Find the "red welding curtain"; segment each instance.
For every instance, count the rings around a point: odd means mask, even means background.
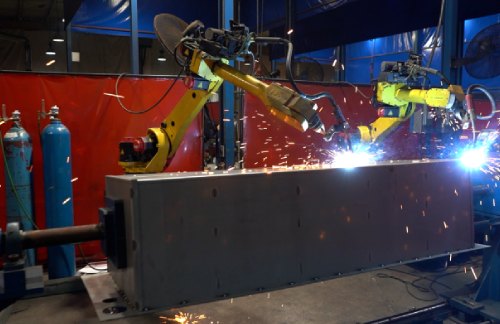
[[[272,116],[264,106],[256,97],[246,94],[245,99],[245,108],[244,127],[245,167],[251,168],[298,165],[308,163],[322,163],[332,159],[332,142],[325,142],[320,134],[310,131],[303,133],[281,122]],[[367,125],[377,118],[377,113],[370,101],[372,90],[370,86],[333,85],[301,84],[301,89],[306,93],[328,92],[332,94],[353,129],[360,125]],[[417,145],[417,138],[408,132],[408,123],[404,123],[386,142],[387,148],[398,148],[391,155],[401,159],[405,159],[418,157],[415,149]],[[320,115],[327,128],[334,122],[332,107],[326,99],[321,99],[318,103]]]
[[[73,177],[78,179],[73,182],[75,225],[94,223],[98,220],[98,208],[103,206],[105,175],[123,173],[117,163],[118,157],[118,144],[123,136],[144,136],[148,127],[158,127],[161,121],[185,92],[185,88],[182,82],[178,82],[164,101],[150,112],[140,115],[132,115],[125,112],[118,104],[116,99],[103,93],[114,93],[116,76],[94,76],[56,75],[25,73],[0,73],[0,103],[6,103],[9,115],[16,108],[22,113],[22,125],[32,137],[34,150],[33,159],[35,215],[37,224],[43,229],[45,225],[42,158],[37,123],[37,111],[40,110],[41,99],[45,99],[47,109],[53,105],[59,105],[61,113],[60,117],[71,133],[72,145]],[[119,91],[126,105],[135,109],[139,109],[149,106],[159,98],[173,81],[171,78],[124,78],[120,83]],[[178,152],[167,171],[193,171],[202,169],[201,116],[190,127]],[[2,162],[0,164],[0,215],[1,227],[5,229],[5,182]],[[89,257],[98,254],[100,250],[98,241],[84,245],[85,252]],[[8,123],[2,126],[2,134],[10,127]],[[46,119],[42,124],[42,129],[47,123]]]
[[[273,117],[259,99],[252,95],[245,94],[244,133],[243,148],[245,148],[244,163],[246,168],[257,168],[277,166],[288,166],[331,161],[332,142],[325,142],[321,135],[309,130],[305,134],[299,131]],[[368,125],[377,118],[377,112],[370,101],[373,92],[371,86],[355,86],[347,84],[301,84],[300,88],[306,93],[328,92],[333,96],[343,112],[350,125],[354,129],[359,125]],[[424,152],[421,148],[424,135],[412,133],[409,126],[410,122],[405,121],[377,146],[381,153],[379,157],[388,160],[406,160],[425,158]],[[319,113],[326,126],[329,127],[333,121],[331,106],[326,99],[318,100]],[[473,101],[475,112],[480,115],[488,115],[491,111],[491,106],[485,99],[477,98]],[[476,120],[477,130],[498,128],[498,121],[494,118],[490,121]],[[462,133],[461,139],[464,145],[469,143],[472,136],[470,128]]]

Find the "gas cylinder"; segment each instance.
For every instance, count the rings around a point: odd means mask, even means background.
[[[47,228],[53,228],[71,226],[73,225],[73,208],[71,154],[70,131],[64,126],[59,118],[59,108],[53,105],[48,114],[50,117],[50,122],[43,130],[41,135],[43,156],[44,182],[46,222]],[[62,278],[75,275],[75,253],[74,246],[70,244],[68,245],[54,246],[48,248],[48,271],[50,279]]]
[[[10,118],[13,122],[12,127],[7,131],[3,139],[4,143],[4,152],[6,160],[5,169],[4,167],[6,187],[7,223],[14,222],[19,222],[22,230],[33,230],[33,204],[32,195],[33,189],[32,172],[32,144],[30,136],[21,125],[20,113],[17,109]],[[35,265],[35,251],[31,249],[26,251],[26,265],[29,266]]]

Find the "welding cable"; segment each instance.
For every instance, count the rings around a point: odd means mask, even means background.
[[[8,179],[17,202],[23,213],[24,214],[22,216],[26,219],[32,224],[35,229],[39,229],[39,228],[34,221],[31,214],[29,213],[20,198],[13,179],[12,174],[8,165],[5,151],[4,147],[3,136],[1,132],[0,133],[0,147],[2,151],[3,155],[4,165]]]
[[[438,23],[433,41],[432,45],[431,50],[430,56],[426,65],[426,67],[422,67],[423,70],[430,69],[431,64],[438,44],[438,40],[441,32],[442,25],[442,21],[444,16],[445,0],[442,0],[441,3],[440,13]],[[443,81],[449,85],[451,84],[449,80],[439,71],[435,70],[438,73],[432,73],[438,75],[441,79],[441,81]],[[424,89],[426,85],[425,81],[429,80],[427,77],[422,84],[422,89]]]
[[[493,97],[482,85],[476,84],[472,84],[467,88],[466,93],[465,101],[466,107],[466,112],[469,116],[470,121],[472,130],[473,144],[475,144],[476,140],[476,130],[475,119],[482,120],[487,120],[491,119],[496,112],[499,112],[496,109],[496,103]],[[471,94],[473,90],[478,90],[484,93],[488,99],[491,105],[492,110],[490,114],[486,116],[476,116],[474,110],[472,103],[472,94]]]
[[[433,291],[424,287],[414,284],[415,280],[411,281],[408,281],[395,276],[384,273],[378,273],[375,275],[379,278],[384,279],[391,279],[399,282],[404,284],[407,292],[410,296],[416,299],[421,301],[425,301],[429,302],[437,300],[439,298],[435,291]],[[429,298],[422,298],[418,296],[417,296],[412,292],[411,292],[409,287],[413,287],[418,291],[422,293],[430,293],[434,295],[433,297]]]
[[[122,109],[131,114],[143,114],[151,110],[160,104],[163,100],[170,92],[176,83],[180,78],[180,76],[184,70],[182,67],[176,76],[173,82],[168,88],[156,102],[150,106],[144,109],[139,111],[128,108],[122,103],[118,90],[120,80],[127,74],[125,73],[120,74],[117,78],[115,84],[115,97]]]
[[[217,133],[217,128],[216,124],[212,118],[209,111],[207,104],[206,103],[203,107],[203,112],[204,118],[208,119],[209,123],[211,128],[214,133]]]
[[[314,94],[306,94],[300,90],[293,77],[291,66],[293,57],[293,44],[288,40],[283,38],[273,37],[257,37],[253,40],[256,42],[259,42],[271,44],[278,44],[287,45],[286,66],[286,72],[287,78],[291,85],[293,89],[303,97],[310,100],[318,100],[324,98],[328,99],[331,104],[333,108],[335,117],[339,123],[342,129],[336,129],[339,130],[347,130],[349,126],[340,108],[335,101],[331,94],[326,92],[322,92]]]
[[[426,67],[429,68],[432,62],[438,42],[439,36],[441,32],[442,25],[442,21],[444,16],[445,0],[442,0],[441,3],[440,14],[437,27],[436,26],[436,31],[431,50],[431,53],[428,61]]]
[[[107,267],[106,269],[100,269],[93,267],[86,257],[84,253],[83,249],[81,245],[81,243],[76,243],[77,246],[79,250],[81,258],[83,259],[83,263],[90,268],[98,272],[105,272],[107,271]]]
[[[178,64],[182,66],[175,78],[173,82],[158,100],[152,105],[147,108],[138,111],[127,108],[122,102],[119,95],[118,90],[119,83],[122,77],[128,74],[123,73],[118,76],[115,83],[115,96],[118,102],[122,109],[131,114],[143,114],[149,111],[158,106],[161,101],[168,95],[173,88],[176,83],[180,78],[182,73],[186,68],[187,62],[181,65],[177,58],[177,51],[179,46],[180,45],[176,46],[173,54],[175,59]]]
[[[487,120],[491,119],[498,110],[496,110],[496,104],[495,100],[489,91],[486,90],[482,85],[478,84],[472,84],[467,88],[466,92],[466,96],[470,95],[473,90],[478,90],[482,92],[487,98],[491,106],[491,112],[490,114],[485,116],[481,116],[477,115],[476,118],[479,120]],[[470,100],[470,103],[468,100],[467,102],[469,105],[472,100]]]
[[[354,88],[355,89],[355,93],[358,93],[364,98],[371,101],[372,99],[372,97],[365,94],[360,90],[359,89],[356,85],[350,82],[346,81],[338,81],[334,83],[341,84],[345,84],[350,86]]]
[[[284,39],[288,46],[287,52],[286,63],[286,70],[287,78],[291,84],[294,90],[304,97],[311,100],[318,100],[324,98],[328,99],[334,110],[334,113],[337,120],[345,129],[349,128],[348,124],[340,108],[335,101],[333,97],[330,93],[326,92],[321,92],[314,94],[307,94],[303,93],[296,83],[293,77],[292,71],[293,51],[293,45],[289,40]]]
[[[452,271],[443,270],[439,272],[445,272],[433,277],[423,276],[419,274],[395,268],[386,268],[386,270],[397,272],[407,275],[412,276],[417,278],[412,281],[407,281],[403,279],[383,273],[378,273],[376,277],[382,278],[393,279],[403,283],[407,286],[406,289],[409,295],[417,299],[422,300],[426,300],[412,294],[409,290],[408,285],[409,285],[420,291],[424,293],[433,293],[437,297],[439,295],[433,286],[437,284],[449,290],[453,289],[448,285],[440,281],[439,280],[445,277],[454,275],[458,274],[462,272],[462,267],[467,266],[473,266],[477,268],[478,266],[475,261],[470,261],[451,266],[457,269],[447,268]],[[431,282],[428,288],[417,284],[420,280],[425,280]],[[436,300],[434,299],[428,300],[429,301]],[[474,284],[478,281],[476,281],[471,284]]]

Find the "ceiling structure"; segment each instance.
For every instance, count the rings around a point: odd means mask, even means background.
[[[296,53],[316,50],[423,28],[435,26],[438,20],[441,0],[380,0],[376,1],[370,0],[260,0],[254,1],[234,0],[238,18],[253,31],[268,31],[271,36],[285,36],[289,22],[286,18],[287,4],[292,6],[295,13],[293,17],[294,39]],[[0,0],[0,29],[43,30],[57,29],[57,23],[65,17],[67,23],[72,20],[76,31],[97,32],[103,34],[128,35],[130,0]],[[138,2],[139,8],[139,31],[142,37],[154,37],[152,18],[155,14],[167,12],[177,15],[188,22],[197,19],[204,21],[207,26],[217,25],[220,0],[175,0],[142,0]],[[457,0],[459,7],[459,19],[463,20],[492,14],[500,13],[499,0]]]
[[[63,0],[2,0],[0,3],[0,29],[23,30],[46,30],[55,29],[64,16],[63,4]]]
[[[441,4],[441,0],[323,0],[291,0],[295,14],[292,18],[293,40],[296,53],[313,51],[345,44],[397,34],[430,27],[435,27],[438,23]],[[270,36],[284,37],[289,28],[285,15],[287,0],[277,1],[268,0],[248,1],[242,1],[239,9],[241,21],[250,26],[251,30],[269,31]],[[500,13],[500,0],[447,0],[457,1],[458,9],[458,20],[465,20]]]

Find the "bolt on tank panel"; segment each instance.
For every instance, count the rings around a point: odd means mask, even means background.
[[[399,262],[471,248],[474,244],[469,175],[454,161],[387,163],[353,169],[325,168],[294,170],[247,170],[215,173],[209,172],[144,175],[109,176],[106,180],[107,196],[124,200],[125,206],[128,263],[126,269],[112,269],[111,273],[119,289],[123,290],[129,301],[140,309],[149,308],[174,307],[184,303],[196,303],[284,287]]]

